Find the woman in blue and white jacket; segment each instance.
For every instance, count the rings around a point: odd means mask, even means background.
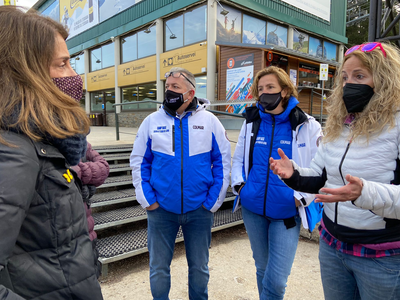
[[[269,157],[280,158],[276,149],[280,148],[300,165],[308,166],[317,150],[319,138],[322,134],[320,124],[312,117],[308,115],[298,108],[297,91],[286,72],[278,67],[271,66],[257,73],[251,91],[254,98],[258,100],[256,106],[246,108],[245,121],[241,130],[233,158],[232,173],[232,186],[234,193],[239,195],[242,207],[243,220],[249,237],[257,271],[257,282],[260,299],[283,299],[287,280],[293,263],[297,247],[300,229],[300,221],[299,210],[304,213],[304,207],[314,199],[313,195],[296,192],[288,187],[275,175],[269,169]]]

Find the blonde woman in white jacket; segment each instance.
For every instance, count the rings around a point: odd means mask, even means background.
[[[397,48],[388,44],[381,44],[375,42],[354,46],[346,52],[343,64],[339,69],[334,91],[329,100],[328,117],[325,135],[316,155],[309,168],[302,168],[288,159],[281,149],[279,152],[281,160],[270,159],[271,169],[284,180],[287,185],[301,191],[316,193],[316,201],[324,203],[324,212],[320,230],[320,251],[319,255],[324,293],[327,300],[346,299],[400,299],[400,188],[399,184],[400,122],[400,56]]]

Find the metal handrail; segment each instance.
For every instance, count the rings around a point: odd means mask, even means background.
[[[163,103],[155,100],[144,100],[142,101],[134,101],[122,103],[114,104],[112,105],[113,107],[127,105],[133,104],[148,103],[152,103],[161,104]],[[119,126],[119,122],[117,110],[115,110],[115,117],[116,135],[116,140],[118,141],[120,138]]]
[[[122,103],[114,104],[112,105],[113,107],[127,105],[133,104],[150,103],[163,104],[163,102],[161,102],[154,100],[144,100],[142,101],[134,101]],[[244,118],[242,114],[238,114],[221,111],[213,110],[206,109],[209,111],[216,114],[228,115],[230,116]],[[116,140],[119,140],[120,138],[119,126],[119,122],[117,110],[115,110],[115,116],[116,136]],[[229,103],[225,104],[228,105],[229,105]],[[221,103],[221,105],[225,105],[223,104]]]

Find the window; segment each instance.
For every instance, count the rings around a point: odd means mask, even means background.
[[[142,58],[156,54],[156,27],[152,26],[149,30],[140,31],[129,36],[126,36],[121,39],[121,45],[122,53],[121,57],[122,63],[124,63]]]
[[[206,76],[197,76],[199,77],[195,77],[196,83],[196,91],[195,96],[199,98],[207,98],[207,89]]]
[[[71,57],[70,62],[71,66],[75,71],[78,74],[84,74],[85,72],[84,54],[82,53],[80,54],[76,55],[78,56]]]
[[[124,63],[135,60],[138,58],[137,39],[137,34],[133,34],[133,35],[121,38],[122,59],[122,63]]]
[[[183,14],[165,21],[164,31],[165,51],[167,51],[181,47],[187,45],[193,44],[197,42],[203,41],[207,39],[207,28],[206,30],[207,22],[207,8],[204,4],[191,10],[187,11]]]
[[[285,27],[278,25],[274,23],[268,22],[267,25],[267,43],[268,43],[283,47],[287,47],[287,41],[288,29]]]
[[[90,72],[94,71],[109,67],[114,66],[114,46],[113,42],[108,44],[104,45],[99,48],[94,49],[90,51]]]
[[[334,44],[326,41],[324,41],[324,48],[326,52],[326,59],[329,60],[336,61],[337,59],[337,45]]]
[[[100,91],[90,93],[91,99],[91,111],[102,111],[103,109],[103,104],[105,104],[106,112],[115,111],[115,107],[111,106],[116,103],[115,102],[115,91],[113,88],[112,90]]]
[[[234,8],[230,7],[224,5],[224,8],[230,13],[226,14],[219,5],[217,8],[217,41],[224,42],[241,43],[242,39],[242,33],[241,29],[242,25],[242,12]]]
[[[101,47],[102,53],[101,59],[102,61],[102,68],[106,68],[109,67],[114,66],[114,43],[109,43],[111,44],[107,44]]]
[[[196,8],[191,11],[187,11],[184,15],[184,45],[187,45],[206,40],[207,38],[206,34],[207,14],[207,10],[206,6],[202,6]]]
[[[156,54],[156,28],[152,27],[150,32],[148,33],[143,32],[145,31],[141,31],[137,33],[138,39],[138,58],[141,58],[149,56]]]
[[[142,84],[135,86],[127,87],[122,89],[122,103],[137,101],[152,100],[157,100],[157,89],[155,83],[150,83],[148,84]],[[142,103],[140,104],[131,104],[122,106],[122,110],[139,110],[152,109],[156,109],[157,104],[153,103]]]
[[[85,103],[86,102],[85,98],[86,100],[85,93],[83,93],[82,97],[79,103],[82,108],[85,109]]]
[[[101,48],[97,48],[99,49],[94,49],[90,51],[90,55],[91,71],[94,71],[102,69],[101,64]]]
[[[319,80],[319,65],[312,65],[300,63],[299,66],[299,86],[314,87],[322,87],[322,81]],[[328,79],[325,83],[324,87],[327,89],[331,89],[333,87],[334,81],[333,76],[334,78],[334,73],[333,69],[329,69],[328,72]]]
[[[300,32],[295,29],[293,33],[293,49],[300,52],[307,53],[308,53],[308,45],[309,37],[307,34]]]
[[[103,92],[101,91],[97,92],[94,92],[90,93],[91,99],[91,111],[101,111],[102,109],[103,97]]]
[[[326,50],[323,46],[322,41],[321,39],[313,38],[315,37],[310,37],[309,40],[309,54],[319,58],[325,58],[326,60]]]
[[[243,15],[243,28],[242,41],[243,43],[252,44],[265,44],[265,42],[266,22],[253,17],[247,15]]]
[[[165,46],[165,50],[168,51],[173,49],[178,48],[183,46],[183,15],[178,16],[178,17],[165,21],[164,36]]]

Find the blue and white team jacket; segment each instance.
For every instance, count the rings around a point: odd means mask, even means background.
[[[246,183],[241,192],[241,199],[242,205],[254,213],[267,216],[276,219],[284,219],[294,216],[296,212],[294,197],[304,200],[307,206],[316,197],[312,194],[303,193],[293,191],[283,184],[269,168],[269,158],[280,159],[276,148],[281,148],[295,161],[302,166],[309,166],[311,161],[318,149],[318,141],[322,134],[320,124],[312,117],[306,114],[296,106],[299,102],[295,98],[291,97],[287,108],[282,114],[270,117],[270,122],[260,117],[260,113],[257,107],[246,108],[246,119],[241,129],[233,158],[232,169],[232,191],[237,194],[234,187]],[[304,227],[307,228],[304,206],[300,206],[299,211]]]
[[[196,98],[192,101],[199,101],[196,110],[184,113],[180,118],[171,116],[162,108],[148,116],[142,123],[138,131],[130,158],[130,165],[132,169],[133,184],[136,190],[136,198],[144,209],[156,202],[165,210],[178,214],[186,213],[198,209],[202,204],[207,209],[213,212],[217,211],[224,199],[229,185],[231,162],[231,147],[224,128],[216,116],[204,109],[210,102],[206,99]]]

